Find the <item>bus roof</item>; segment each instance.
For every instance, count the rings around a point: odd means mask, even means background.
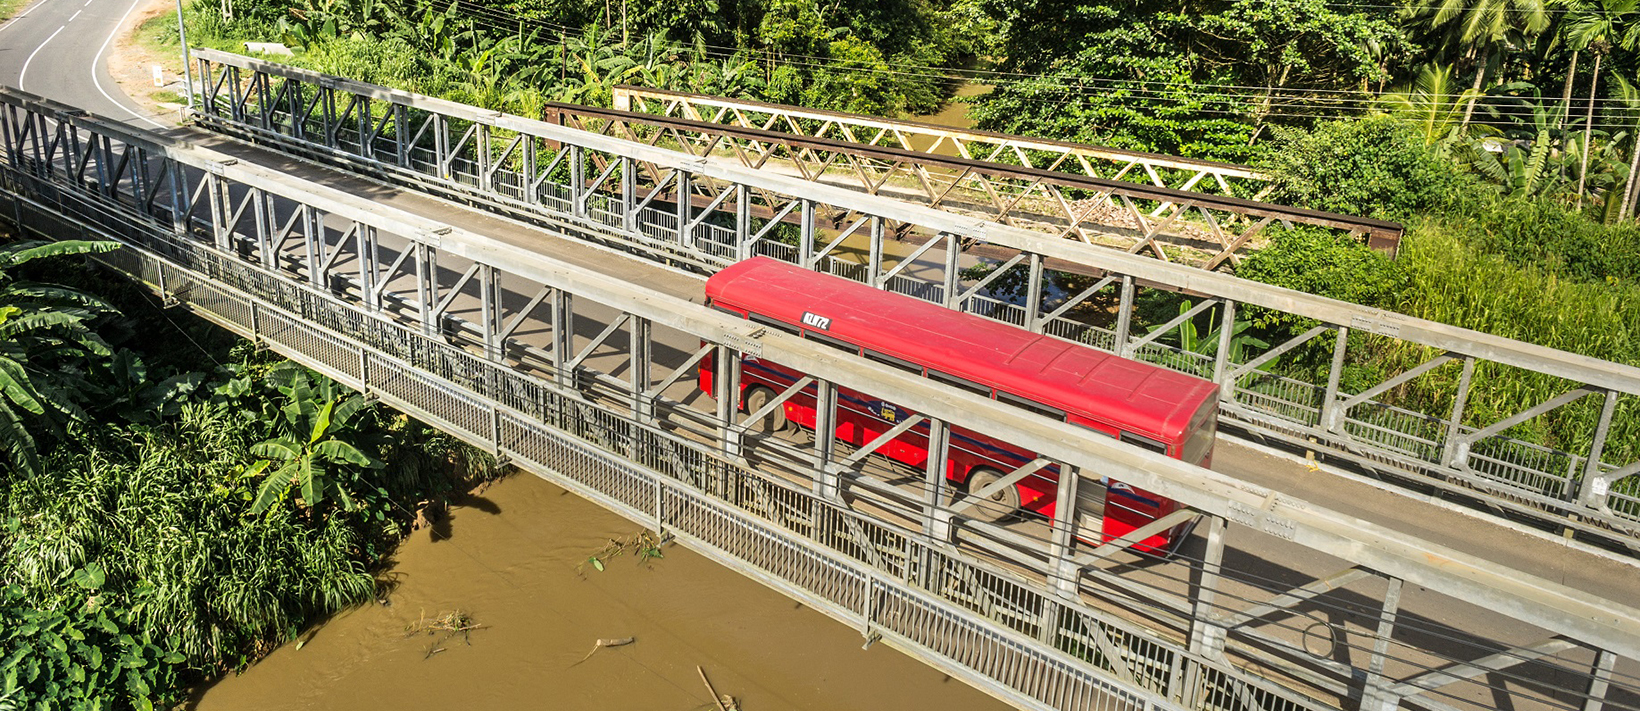
[[[1209,381],[1103,352],[1090,347],[1025,331],[1021,328],[875,288],[843,278],[809,271],[771,258],[757,257],[728,267],[707,279],[706,294],[709,299],[802,327],[805,312],[830,320],[824,334],[916,363],[1136,433],[1172,442],[1184,435],[1191,418],[1206,401],[1216,398],[1217,385]]]

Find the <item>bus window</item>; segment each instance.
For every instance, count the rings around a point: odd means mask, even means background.
[[[1216,402],[1208,402],[1192,420],[1189,437],[1184,445],[1181,457],[1184,461],[1195,464],[1204,464],[1211,455],[1215,442],[1217,419]]]
[[[913,362],[872,350],[866,349],[863,354],[867,359],[880,363],[917,375],[922,375],[924,369]]]
[[[798,329],[786,323],[753,313],[749,316],[753,322],[793,335],[798,335]]]
[[[927,371],[928,378],[988,397],[992,396],[992,390],[988,387],[961,377],[935,370],[931,368]]]
[[[738,318],[746,318],[745,314],[732,308],[719,305],[715,303],[711,305],[713,309],[723,313],[731,315]]]
[[[1164,443],[1143,436],[1128,432],[1122,432],[1120,436],[1120,440],[1125,443],[1136,445],[1155,452],[1166,454],[1167,448]]]
[[[824,335],[812,330],[805,330],[803,334],[804,338],[826,344],[836,348],[858,354],[861,348],[836,338]]]
[[[1009,393],[998,391],[997,396],[998,400],[1029,411],[1061,421],[1066,419],[1065,411],[1055,408]]]
[[[1103,425],[1097,425],[1087,421],[1072,416],[1067,419],[1070,423],[1107,437],[1118,438],[1116,432],[1110,429],[1105,429]]]

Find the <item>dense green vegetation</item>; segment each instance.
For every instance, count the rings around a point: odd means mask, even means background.
[[[160,708],[179,699],[185,685],[245,664],[324,616],[377,594],[374,569],[412,524],[415,503],[451,494],[465,477],[487,473],[486,462],[442,435],[340,389],[331,382],[185,315],[159,309],[133,286],[75,266],[76,254],[112,249],[112,243],[12,243],[0,248],[0,368],[4,378],[7,457],[0,469],[0,696],[0,708]],[[308,466],[286,467],[304,457]]]

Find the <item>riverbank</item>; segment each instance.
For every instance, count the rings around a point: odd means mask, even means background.
[[[863,650],[859,633],[679,546],[664,545],[664,558],[643,563],[630,554],[608,560],[602,573],[585,562],[613,538],[631,536],[640,527],[536,477],[519,473],[462,502],[445,522],[412,535],[395,553],[393,567],[382,574],[396,583],[385,604],[368,604],[342,614],[304,636],[302,646],[288,643],[242,673],[196,691],[193,707],[201,711],[306,711],[341,707],[362,711],[411,707],[548,708],[564,711],[621,708],[698,710],[712,703],[694,667],[703,667],[719,693],[735,696],[746,711],[765,709],[1004,709],[1003,703],[881,644]],[[466,641],[406,633],[407,626],[459,609],[479,626]],[[602,649],[580,662],[601,638],[636,638],[631,645]]]

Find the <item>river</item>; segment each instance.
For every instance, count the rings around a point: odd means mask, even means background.
[[[663,559],[641,563],[630,554],[609,559],[602,573],[581,563],[615,537],[630,536],[640,527],[532,475],[518,474],[500,481],[453,511],[446,524],[418,532],[400,546],[387,574],[397,582],[387,605],[368,604],[343,613],[306,635],[302,645],[288,643],[240,675],[231,675],[195,693],[194,708],[204,711],[454,708],[515,709],[670,709],[692,711],[715,708],[695,667],[702,667],[719,693],[736,697],[743,711],[778,709],[984,710],[1008,708],[990,697],[880,643],[862,651],[861,634],[679,546],[666,545]],[[457,610],[471,617],[470,641],[406,633],[407,626]],[[636,638],[632,644],[590,652],[599,638]]]

